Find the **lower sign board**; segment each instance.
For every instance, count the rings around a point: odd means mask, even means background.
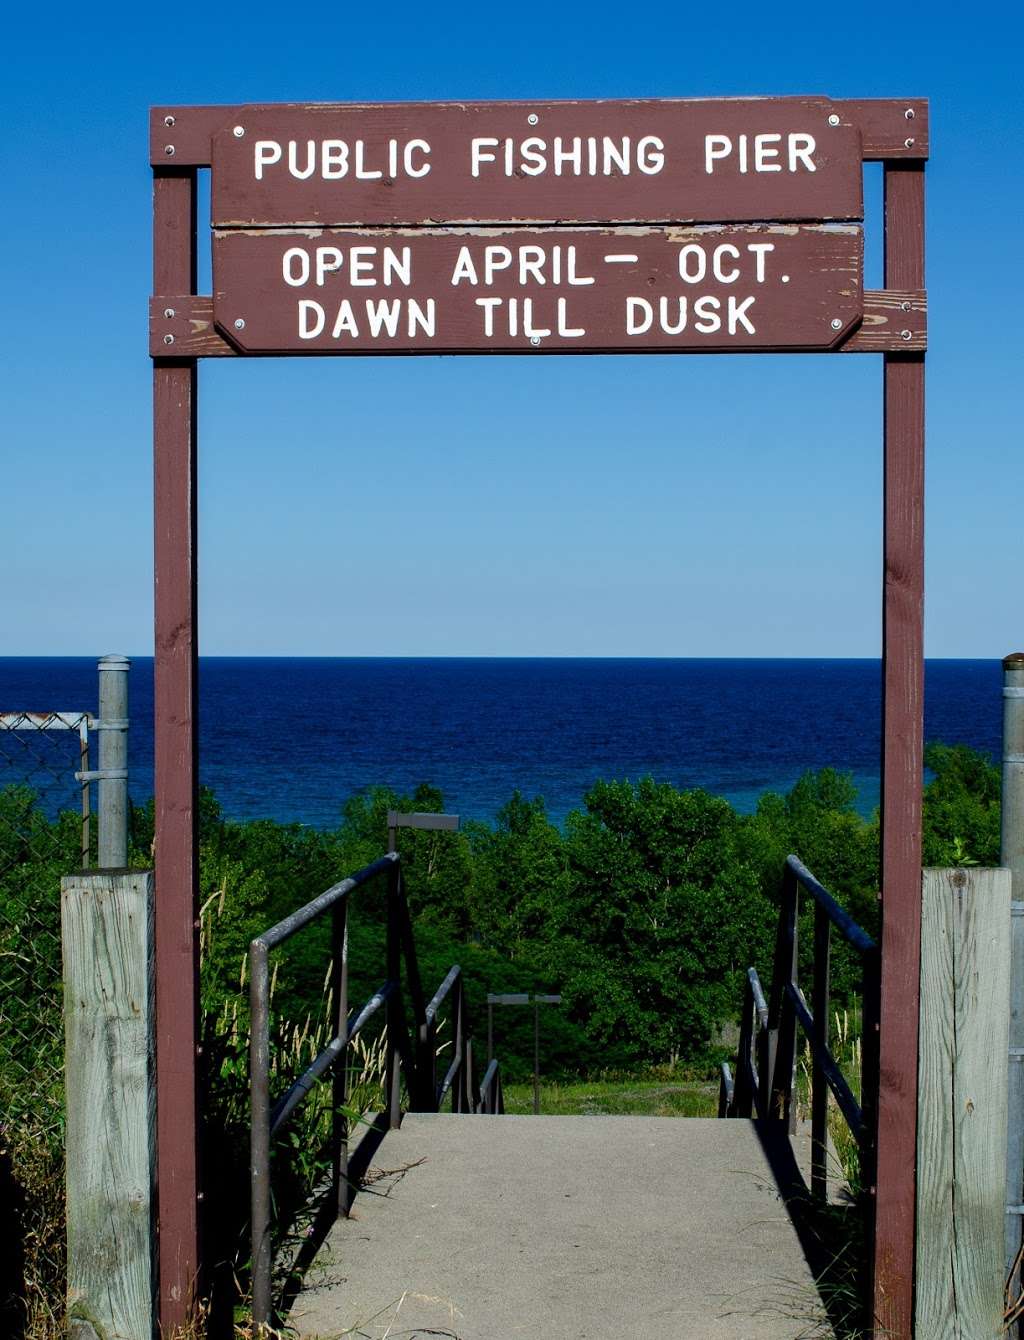
[[[509,352],[581,352],[826,350],[842,342],[863,316],[863,236],[858,225],[765,225],[727,227],[596,229],[293,230],[220,232],[213,235],[214,315],[218,329],[244,353],[291,354]]]

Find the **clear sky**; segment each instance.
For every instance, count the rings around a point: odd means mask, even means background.
[[[152,644],[150,369],[146,330],[151,238],[146,108],[152,103],[793,94],[931,97],[933,154],[928,173],[930,291],[927,654],[996,657],[1024,643],[1021,432],[1021,27],[1017,5],[764,4],[615,6],[604,3],[391,5],[193,4],[163,5],[15,6],[4,21],[1,242],[4,270],[0,655],[150,653]],[[881,359],[877,357],[634,357],[213,360],[200,366],[201,651],[210,654],[873,656],[880,651]],[[878,285],[878,169],[868,169],[868,285]]]

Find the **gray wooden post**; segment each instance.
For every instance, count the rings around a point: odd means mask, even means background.
[[[73,1340],[152,1340],[154,1325],[152,1199],[155,1147],[155,1106],[152,1079],[152,949],[153,875],[148,872],[120,871],[116,873],[84,872],[63,878],[61,898],[66,1047],[66,1151],[68,1275],[68,1334]]]
[[[1011,871],[1011,972],[1006,1199],[1006,1267],[1008,1272],[1020,1247],[1024,1209],[1024,653],[1018,652],[1004,658],[1001,844],[1001,865]]]
[[[128,708],[128,673],[131,663],[125,656],[108,655],[99,659],[99,717],[95,727],[99,733],[98,760],[98,867],[102,869],[124,868],[127,864]]]
[[[1009,1011],[1010,946],[1006,933],[1010,899],[1010,873],[1001,869],[924,870],[922,910],[921,996],[918,1078],[916,1336],[921,1340],[994,1340],[1003,1335],[1004,1233],[1007,1072],[1003,1060]]]

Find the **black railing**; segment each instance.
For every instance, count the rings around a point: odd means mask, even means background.
[[[828,1097],[830,1090],[857,1144],[862,1185],[870,1189],[874,1183],[874,1154],[878,1072],[878,948],[871,938],[794,855],[789,856],[785,865],[770,1001],[766,1000],[755,968],[747,970],[735,1078],[727,1064],[722,1067],[719,1107],[720,1116],[775,1119],[795,1130],[796,1107],[794,1099],[798,1027],[808,1039],[811,1063],[811,1194],[822,1201],[827,1200],[828,1146]],[[860,959],[862,969],[861,994],[862,1022],[860,1097],[859,1104],[829,1045],[831,941],[833,927]],[[801,889],[813,899],[812,996],[809,1004],[799,983],[798,940]]]
[[[332,1076],[331,1197],[337,1214],[347,1214],[351,1199],[348,1162],[347,1079],[345,1060],[348,1047],[372,1017],[384,1009],[386,1024],[385,1100],[388,1126],[397,1128],[401,1120],[401,1089],[404,1076],[410,1110],[437,1112],[450,1094],[452,1112],[496,1114],[504,1110],[498,1062],[490,1063],[478,1092],[474,1092],[472,1047],[461,968],[453,966],[428,1005],[424,1001],[410,916],[403,889],[399,853],[392,852],[336,885],[253,940],[250,945],[251,1252],[253,1324],[258,1328],[273,1321],[270,1155],[272,1141],[319,1081]],[[332,918],[331,1039],[307,1069],[274,1101],[270,1092],[270,951],[329,912]],[[348,895],[377,877],[387,879],[386,965],[384,982],[350,1021],[348,1003],[349,973],[347,927]],[[439,1045],[441,1007],[450,996],[451,1039]],[[437,1079],[439,1050],[450,1052],[450,1061],[441,1083]],[[415,1025],[415,1044],[409,1034],[407,1006]]]

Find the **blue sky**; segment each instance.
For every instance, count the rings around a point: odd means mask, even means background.
[[[2,246],[4,407],[1,654],[149,653],[152,643],[150,371],[146,332],[151,240],[146,108],[152,103],[585,97],[824,93],[839,97],[926,95],[932,100],[928,267],[930,293],[927,654],[996,657],[1024,643],[1021,561],[1020,306],[1020,23],[1015,6],[985,5],[970,26],[952,5],[618,6],[593,4],[312,7],[268,4],[17,8],[5,22]],[[217,360],[201,365],[201,650],[210,654],[877,655],[880,647],[881,358],[707,357]],[[868,169],[868,284],[878,284],[878,169]]]

